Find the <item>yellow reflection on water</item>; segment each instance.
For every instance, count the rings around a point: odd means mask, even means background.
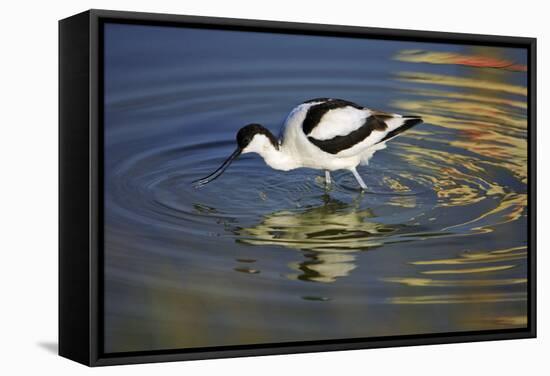
[[[446,75],[420,72],[400,72],[398,75],[399,79],[409,82],[424,83],[428,84],[450,86],[454,87],[480,89],[485,90],[492,90],[512,94],[527,96],[527,88],[522,86],[480,79],[476,79]]]
[[[515,302],[516,301],[525,301],[527,297],[525,293],[479,293],[477,294],[454,294],[432,295],[418,296],[396,297],[390,298],[389,302],[393,304],[456,304],[479,303]]]
[[[413,90],[404,90],[407,91],[411,91],[414,95],[426,97],[431,97],[441,99],[458,99],[478,103],[487,103],[495,105],[501,105],[508,106],[520,109],[527,109],[527,101],[516,100],[509,98],[496,97],[492,95],[488,95],[483,93],[470,93],[453,91],[422,88],[417,88]]]
[[[481,287],[506,286],[510,285],[523,284],[527,283],[527,278],[495,279],[476,280],[472,279],[462,280],[437,280],[426,278],[416,278],[410,277],[408,278],[383,278],[382,281],[397,283],[412,287]]]
[[[423,271],[422,274],[461,274],[482,273],[506,270],[514,267],[514,265],[503,265],[501,266],[496,266],[484,267],[474,268],[458,269],[436,270]]]
[[[501,317],[497,317],[495,320],[497,324],[505,326],[525,326],[529,323],[528,322],[527,316],[505,316]]]
[[[523,214],[527,205],[527,194],[519,194],[511,193],[504,196],[500,201],[497,207],[484,213],[478,217],[464,223],[451,226],[442,229],[442,231],[447,231],[454,228],[469,226],[471,229],[483,232],[491,231],[494,226],[511,222],[519,219]],[[474,226],[478,223],[480,224],[489,218],[495,219],[488,225],[482,225]]]
[[[411,262],[412,265],[459,265],[475,263],[481,263],[502,262],[523,259],[527,257],[527,250],[526,246],[519,246],[506,249],[495,250],[482,252],[474,252],[476,253],[466,252],[462,253],[459,257],[451,259],[442,259],[423,261],[419,261]]]
[[[495,164],[494,160],[499,160],[499,165],[511,171],[523,182],[527,183],[527,143],[526,132],[527,122],[526,118],[512,113],[503,113],[502,111],[487,109],[484,116],[478,116],[479,112],[472,110],[471,105],[463,102],[454,103],[437,100],[422,100],[397,101],[393,104],[404,111],[422,114],[426,122],[436,126],[458,131],[458,139],[444,139],[434,140],[434,142],[446,143],[452,146],[469,151],[488,159],[484,163]]]
[[[417,112],[439,114],[455,114],[444,123],[450,127],[448,128],[461,130],[465,129],[464,122],[471,126],[481,127],[500,128],[504,125],[524,129],[528,126],[525,118],[520,117],[512,111],[497,106],[493,103],[487,103],[462,100],[463,101],[444,99],[432,99],[421,102],[407,101],[400,101],[396,102],[398,106],[406,109],[410,112]],[[433,124],[439,125],[437,122]],[[501,130],[506,132],[506,129]],[[455,115],[461,115],[460,117]]]
[[[395,153],[402,157],[407,163],[421,169],[422,173],[404,172],[400,175],[409,179],[426,180],[439,196],[438,206],[445,207],[471,205],[485,199],[489,196],[503,193],[503,189],[496,183],[483,179],[479,173],[486,171],[474,158],[443,150],[428,149],[414,145],[407,145],[405,151]]]

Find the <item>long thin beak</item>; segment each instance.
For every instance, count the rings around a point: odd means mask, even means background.
[[[238,147],[223,163],[219,168],[209,175],[201,179],[194,181],[193,184],[196,188],[200,188],[218,178],[241,153],[242,149]]]

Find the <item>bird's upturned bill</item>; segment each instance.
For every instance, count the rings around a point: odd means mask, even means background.
[[[242,150],[241,148],[237,148],[222,164],[219,168],[209,175],[203,178],[193,181],[194,188],[200,188],[211,182],[219,177],[240,154],[241,154]]]

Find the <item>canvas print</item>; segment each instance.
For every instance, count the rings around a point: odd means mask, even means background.
[[[109,353],[350,339],[384,338],[527,328],[528,300],[527,50],[518,48],[249,31],[105,22],[103,33],[103,185],[104,210],[102,346]]]

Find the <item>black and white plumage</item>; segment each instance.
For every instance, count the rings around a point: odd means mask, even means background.
[[[366,185],[356,170],[358,165],[367,164],[375,152],[386,147],[386,142],[423,121],[419,116],[405,116],[373,110],[345,100],[328,98],[317,98],[301,103],[290,112],[285,121],[281,139],[277,140],[269,130],[258,124],[250,124],[240,129],[237,135],[237,149],[214,173],[196,182],[197,186],[202,186],[217,178],[235,158],[244,153],[258,153],[271,168],[286,171],[302,167],[325,170],[326,182],[331,184],[330,171],[346,169],[352,172],[362,189],[366,189]]]

